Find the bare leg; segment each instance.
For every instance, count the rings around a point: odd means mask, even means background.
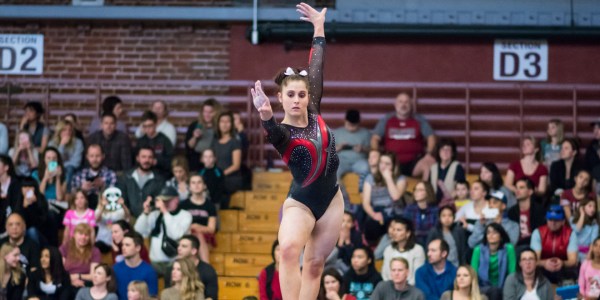
[[[316,299],[320,288],[320,278],[323,271],[325,261],[335,247],[339,234],[342,223],[344,208],[342,193],[338,190],[332,201],[324,214],[316,223],[313,231],[304,251],[302,277],[302,283],[300,291],[300,299]]]
[[[315,225],[315,218],[307,207],[298,201],[289,198],[284,202],[283,215],[279,230],[278,236],[281,258],[279,269],[280,283],[283,299],[290,300],[309,299],[307,298],[299,297],[301,288],[301,279],[299,258],[300,254],[310,237]]]
[[[209,263],[209,248],[205,238],[204,239],[204,235],[201,233],[196,233],[195,235],[198,239],[200,242],[200,247],[199,251],[200,259],[205,262],[208,263]]]

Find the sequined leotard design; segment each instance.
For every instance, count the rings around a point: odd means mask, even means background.
[[[310,86],[308,112],[308,125],[302,128],[284,124],[277,124],[274,118],[263,122],[263,126],[267,132],[269,140],[278,151],[294,177],[288,196],[306,205],[311,211],[317,220],[324,214],[338,190],[336,172],[340,161],[335,150],[335,142],[333,134],[320,115],[320,103],[322,94],[323,76],[323,62],[325,42],[325,37],[314,37],[310,56],[308,77]]]

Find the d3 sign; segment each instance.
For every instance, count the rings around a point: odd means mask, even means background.
[[[547,81],[548,77],[548,45],[546,40],[518,40],[496,39],[494,45],[494,67],[493,74],[494,80],[511,81]]]

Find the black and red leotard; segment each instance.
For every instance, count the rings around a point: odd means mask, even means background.
[[[269,141],[277,150],[293,175],[293,181],[288,196],[306,205],[311,211],[317,220],[324,214],[338,190],[337,178],[336,174],[339,163],[339,159],[335,150],[335,142],[333,134],[320,115],[320,103],[322,95],[323,79],[323,64],[325,41],[325,37],[314,37],[309,59],[309,67],[308,76],[309,86],[308,125],[302,128],[284,124],[277,124],[274,117],[267,121],[262,122],[263,126],[267,132]]]

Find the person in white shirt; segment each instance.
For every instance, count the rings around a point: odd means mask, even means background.
[[[150,110],[157,116],[157,126],[156,131],[163,133],[171,142],[175,149],[176,148],[177,132],[175,126],[167,120],[168,114],[168,109],[167,104],[163,101],[154,101],[151,106]],[[142,127],[144,127],[140,124],[137,129],[135,133],[136,138],[141,138],[145,134]]]

